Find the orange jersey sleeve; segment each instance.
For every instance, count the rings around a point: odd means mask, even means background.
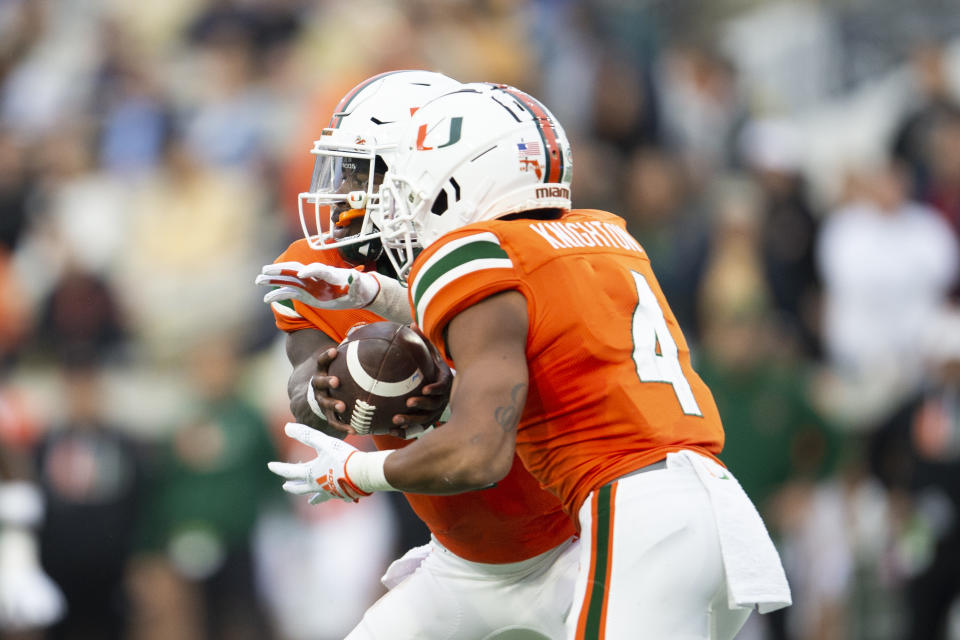
[[[410,298],[419,324],[436,344],[444,349],[444,328],[460,311],[499,291],[518,290],[527,300],[529,323],[527,350],[531,386],[517,436],[517,452],[531,473],[562,501],[568,513],[575,514],[589,492],[639,467],[663,458],[669,452],[687,448],[715,457],[723,447],[723,428],[712,395],[691,366],[688,346],[655,278],[645,251],[626,231],[622,218],[600,211],[574,210],[555,221],[520,220],[480,222],[445,235],[419,255],[410,277]]]
[[[404,494],[410,505],[436,538],[446,547],[461,557],[474,562],[505,563],[521,561],[547,551],[575,534],[575,527],[555,496],[543,489],[516,458],[510,473],[493,488],[456,495],[444,496]],[[288,304],[275,303],[271,304],[278,329],[288,332],[309,329],[319,330],[339,343],[354,324],[382,321],[382,317],[365,310],[322,310],[294,301]],[[296,261],[304,264],[320,262],[340,267],[348,267],[336,250],[313,250],[304,238],[294,242],[275,262]],[[389,436],[373,436],[374,442],[379,449],[400,448],[413,442]]]

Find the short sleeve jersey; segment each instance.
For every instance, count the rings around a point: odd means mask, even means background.
[[[462,558],[475,562],[500,564],[524,560],[549,550],[575,534],[575,525],[565,513],[556,497],[544,490],[515,456],[512,468],[506,477],[493,488],[448,496],[405,494],[410,505],[440,543]],[[365,310],[322,310],[295,301],[287,303],[272,303],[277,328],[287,332],[309,329],[320,330],[335,341],[341,341],[351,327],[357,324],[381,321],[382,317]],[[320,262],[339,267],[349,267],[335,250],[317,250],[310,248],[305,240],[297,240],[276,261]],[[381,449],[391,449],[405,446],[413,442],[389,436],[373,436],[376,446]]]
[[[442,236],[419,255],[410,274],[410,296],[417,323],[445,353],[445,328],[458,313],[492,295],[513,289],[526,297],[529,322],[526,350],[530,378],[527,402],[517,431],[517,453],[531,473],[562,501],[568,513],[575,515],[590,492],[630,472],[661,459],[669,452],[688,448],[716,458],[723,446],[723,429],[712,394],[691,367],[689,349],[652,271],[646,252],[626,231],[622,218],[597,210],[571,210],[556,220],[493,220],[466,226]]]

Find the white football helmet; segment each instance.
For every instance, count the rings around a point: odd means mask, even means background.
[[[328,125],[310,151],[316,158],[309,190],[298,195],[299,213],[304,234],[312,248],[338,248],[345,259],[356,264],[374,261],[380,252],[379,232],[365,214],[367,207],[376,202],[380,178],[393,162],[401,133],[415,111],[430,99],[461,86],[459,82],[439,73],[417,70],[405,70],[382,73],[367,79],[350,90],[339,102]]]
[[[555,117],[540,102],[518,89],[505,85],[478,83],[465,85],[422,106],[408,124],[399,149],[384,179],[379,205],[372,210],[372,217],[381,230],[381,240],[401,279],[405,280],[418,249],[426,247],[443,234],[464,225],[533,209],[570,209],[571,149],[565,133]]]

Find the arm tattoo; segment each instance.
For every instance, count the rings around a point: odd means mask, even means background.
[[[495,419],[505,433],[516,429],[523,409],[523,404],[519,400],[525,396],[527,387],[527,383],[519,383],[511,391],[511,404],[500,406],[495,409],[494,414]]]

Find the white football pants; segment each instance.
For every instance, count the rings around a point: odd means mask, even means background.
[[[389,586],[401,580],[368,609],[359,625],[344,640],[562,640],[564,636],[564,621],[571,604],[579,561],[578,540],[570,539],[552,550],[522,562],[503,564],[486,564],[467,561],[452,553],[433,539],[429,545],[412,550],[388,569],[383,581]]]
[[[568,640],[731,640],[745,622],[751,609],[728,609],[725,576],[716,523],[708,493],[692,468],[663,468],[632,474],[591,493],[578,514],[581,527],[580,562],[582,569],[575,586],[574,601],[567,623]]]

